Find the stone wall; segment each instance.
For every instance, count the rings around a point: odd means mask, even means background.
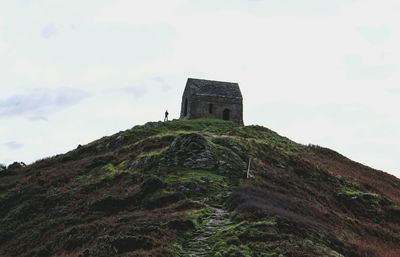
[[[183,100],[182,111],[181,118],[191,119],[198,118],[214,118],[223,119],[223,113],[225,109],[229,109],[229,120],[230,120],[241,125],[243,124],[243,110],[242,99],[238,98],[219,97],[215,96],[209,96],[194,95],[187,97],[188,103],[187,115],[183,116],[185,97]],[[212,113],[210,113],[210,104],[212,104]]]

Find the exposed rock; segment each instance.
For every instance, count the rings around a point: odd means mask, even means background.
[[[105,137],[104,138],[105,140],[101,143],[97,144],[95,147],[97,152],[100,152],[106,150],[113,149],[121,145],[125,141],[125,137],[122,135],[117,135],[119,136]]]
[[[129,165],[129,169],[134,170],[146,170],[150,169],[154,167],[158,164],[159,158],[158,156],[144,156],[132,162],[130,166]]]
[[[124,141],[125,137],[123,135],[119,135],[116,139],[115,141],[118,143],[120,143]]]
[[[232,140],[230,137],[226,136],[219,136],[215,138],[213,138],[212,142],[214,143],[222,146],[229,149],[239,156],[243,159],[247,159],[248,157],[247,151],[238,143]]]
[[[159,121],[157,122],[148,122],[142,126],[143,128],[148,129],[156,129],[161,127],[162,123],[163,122]]]
[[[229,148],[216,145],[210,141],[203,135],[196,133],[189,134],[183,134],[176,137],[165,154],[160,159],[160,165],[171,166],[179,166],[193,169],[216,170],[220,171],[222,173],[231,173],[234,171],[242,170],[242,164],[243,162],[240,156],[236,154]]]
[[[190,189],[182,185],[181,185],[177,188],[179,192],[186,193],[190,192]]]
[[[226,226],[230,224],[229,213],[222,209],[217,208],[213,208],[212,213],[209,218],[208,222],[205,226],[200,228],[193,233],[193,237],[184,245],[184,250],[185,256],[209,256],[211,252],[211,248],[210,245],[211,243],[209,239],[214,235],[220,231]]]
[[[210,183],[210,179],[207,177],[201,177],[199,182],[203,184],[209,184]]]
[[[179,135],[175,139],[171,144],[165,157],[160,160],[167,165],[181,166],[189,168],[198,169],[215,169],[217,165],[216,161],[212,153],[206,138],[200,134],[194,133],[189,134]]]

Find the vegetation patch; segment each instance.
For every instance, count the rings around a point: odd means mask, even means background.
[[[203,180],[207,180],[212,183],[216,185],[219,185],[224,187],[228,185],[229,181],[229,177],[227,177],[218,173],[213,171],[203,170],[180,169],[172,173],[167,175],[166,179],[165,180],[166,182],[172,184],[190,182],[197,182]]]
[[[77,177],[74,181],[75,182],[82,185],[87,185],[98,184],[103,182],[112,180],[114,178],[118,175],[126,171],[124,170],[120,170],[116,168],[113,164],[110,163],[106,165],[99,169],[95,169],[88,172],[87,173]]]
[[[260,126],[240,127],[224,120],[199,119],[186,121],[150,122],[76,148],[68,153],[48,158],[0,176],[0,256],[58,256],[85,257],[132,256],[183,257],[190,241],[195,248],[197,238],[202,240],[203,252],[210,256],[230,257],[247,256],[257,257],[312,256],[352,257],[371,256],[387,257],[400,256],[400,208],[399,179],[351,161],[331,150],[315,146],[303,146]],[[241,179],[251,156],[251,179]]]
[[[229,187],[235,183],[233,179],[225,176],[217,172],[202,170],[182,169],[173,172],[169,172],[164,179],[165,183],[167,183],[169,188],[173,188],[187,197],[191,199],[213,205],[220,205],[224,203],[228,195]]]
[[[208,132],[218,134],[224,134],[238,127],[233,122],[216,119],[193,119],[191,120],[187,120],[185,121],[179,120],[172,122],[162,123],[162,129],[169,131],[173,130],[174,131],[178,130],[193,131],[197,131]]]
[[[198,229],[202,226],[203,226],[208,222],[208,218],[210,215],[212,211],[213,210],[209,207],[205,207],[205,208],[198,209],[191,211],[188,212],[188,218],[193,221],[193,225],[194,224],[196,229]]]
[[[247,127],[242,127],[232,131],[229,135],[233,135],[237,136],[241,138],[249,139],[249,138],[257,140],[259,142],[265,143],[271,145],[287,152],[297,152],[305,148],[301,145],[296,143],[285,137],[280,136],[275,132],[266,128],[259,126],[245,126]]]
[[[254,222],[248,221],[237,221],[224,227],[221,231],[211,237],[210,242],[212,246],[212,250],[213,256],[279,256],[275,252],[269,249],[268,242],[274,242],[280,239],[279,232],[273,219],[269,220],[255,221]],[[268,251],[264,250],[268,249]]]

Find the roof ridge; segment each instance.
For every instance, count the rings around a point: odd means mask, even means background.
[[[188,78],[188,81],[197,81],[212,82],[220,83],[231,84],[237,84],[238,86],[238,82],[232,82],[226,81],[214,80],[204,79],[192,78]]]
[[[193,94],[201,95],[216,96],[231,98],[243,98],[241,92],[240,88],[238,83],[233,82],[229,82],[209,80],[202,79],[188,78],[187,83],[187,87],[191,87],[193,90]]]

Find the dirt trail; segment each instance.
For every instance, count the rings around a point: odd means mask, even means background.
[[[213,213],[211,214],[209,222],[205,226],[194,232],[193,236],[184,248],[184,257],[204,257],[209,256],[211,249],[209,245],[208,239],[224,227],[230,223],[229,214],[228,212],[222,209],[218,208],[213,208]]]

